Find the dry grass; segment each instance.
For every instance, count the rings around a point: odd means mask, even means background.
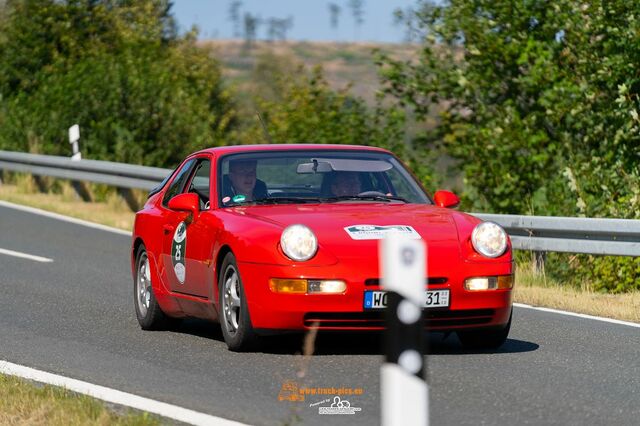
[[[574,312],[636,322],[640,322],[640,292],[634,292],[623,294],[605,294],[593,292],[589,283],[584,283],[581,289],[561,285],[539,273],[534,272],[532,267],[528,265],[519,265],[516,275],[516,282],[514,300],[519,303],[558,309]]]
[[[0,184],[0,200],[37,208],[81,219],[86,220],[129,231],[133,228],[135,214],[131,211],[123,200],[115,192],[107,195],[105,201],[89,203],[81,201],[69,183],[60,183],[58,193],[39,193],[32,179],[27,176],[21,176],[16,178],[12,184]]]
[[[36,385],[11,376],[0,375],[0,425],[49,425],[53,426],[96,425],[156,425],[161,424],[159,419],[146,413],[136,413],[130,410],[119,409],[118,412],[108,409],[105,404],[86,396],[76,394],[57,387]]]

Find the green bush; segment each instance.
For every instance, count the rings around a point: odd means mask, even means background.
[[[607,2],[560,0],[554,2],[497,0],[451,1],[437,5],[422,0],[418,4],[413,25],[423,32],[421,56],[415,61],[402,62],[380,55],[381,74],[387,91],[400,105],[409,107],[419,118],[425,119],[434,112],[438,114],[438,124],[418,138],[425,148],[436,145],[458,160],[464,176],[466,199],[472,209],[502,213],[631,218],[640,218],[640,121],[639,106],[640,80],[637,76],[640,54],[637,36],[640,30],[640,3],[617,0]],[[634,288],[637,260],[581,257],[571,267],[575,274],[593,277],[599,287],[617,291]],[[620,271],[628,273],[629,280],[621,280]]]
[[[158,166],[173,166],[187,154],[197,149],[222,144],[237,120],[230,95],[222,89],[220,67],[208,51],[196,46],[194,33],[181,38],[176,36],[167,1],[147,0],[137,2],[82,0],[71,1],[35,0],[14,0],[7,3],[7,19],[0,26],[0,95],[0,149],[68,155],[67,128],[77,122],[81,128],[81,150],[86,158],[110,160]]]

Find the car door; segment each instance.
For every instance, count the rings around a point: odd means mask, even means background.
[[[207,157],[195,157],[185,164],[167,191],[163,200],[163,205],[166,209],[163,230],[163,247],[162,255],[165,267],[166,280],[172,292],[186,294],[201,297],[208,297],[213,281],[212,251],[217,229],[210,225],[211,220],[209,210],[211,167],[211,159]],[[182,211],[173,211],[167,207],[170,199],[180,194],[189,192],[196,193],[200,200],[200,213],[194,217],[191,213]]]

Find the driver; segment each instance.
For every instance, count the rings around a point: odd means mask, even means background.
[[[361,191],[361,185],[358,172],[343,172],[335,172],[330,186],[333,196],[353,196],[358,195]]]
[[[245,197],[243,201],[250,201],[263,198],[267,196],[266,184],[257,178],[256,171],[257,162],[254,160],[231,160],[229,163],[229,169],[228,180],[225,181],[224,190],[224,195],[232,197],[242,195]]]

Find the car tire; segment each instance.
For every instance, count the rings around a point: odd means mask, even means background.
[[[250,317],[243,285],[235,258],[234,253],[228,253],[223,260],[220,270],[218,286],[220,317],[221,330],[225,341],[229,349],[233,351],[245,351],[256,348],[258,343],[258,337],[253,328]]]
[[[504,327],[497,329],[465,331],[457,331],[456,333],[463,346],[468,349],[496,349],[504,344],[508,336],[510,329],[512,316],[512,312],[511,312],[508,323]]]
[[[168,327],[179,320],[168,317],[163,311],[158,304],[154,294],[151,282],[151,277],[150,264],[146,249],[144,245],[140,245],[137,251],[135,264],[134,285],[134,304],[137,318],[141,328],[144,330],[155,330],[164,329]]]

